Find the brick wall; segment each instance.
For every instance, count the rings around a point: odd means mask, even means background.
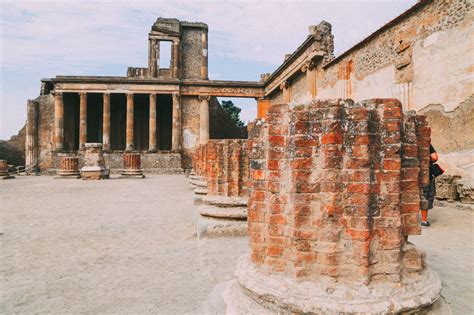
[[[266,122],[257,122],[250,132],[249,141],[250,171],[248,219],[252,262],[265,270],[290,275],[295,277],[313,279],[323,276],[350,279],[364,283],[381,279],[399,283],[402,272],[417,272],[423,268],[423,255],[406,242],[405,236],[421,233],[418,218],[420,206],[420,187],[426,185],[428,178],[430,130],[424,118],[411,112],[404,114],[400,102],[394,99],[376,99],[354,104],[351,100],[316,101],[290,109],[287,105],[275,105],[270,108]]]

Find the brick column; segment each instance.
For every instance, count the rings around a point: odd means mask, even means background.
[[[149,66],[148,64],[149,77],[157,77],[157,50],[156,48],[157,44],[157,40],[153,39],[149,39]]]
[[[207,29],[203,29],[201,36],[201,44],[202,48],[201,61],[201,79],[204,80],[208,80],[208,31]]]
[[[25,167],[28,173],[37,171],[38,157],[38,103],[35,101],[28,100],[27,107],[27,115],[26,134]],[[27,169],[31,168],[31,170]]]
[[[80,114],[79,135],[79,149],[81,150],[85,149],[85,144],[87,141],[87,93],[85,92],[81,92],[79,93],[80,99]]]
[[[180,99],[180,95],[176,93],[173,93],[172,98],[173,99],[172,104],[172,151],[176,151],[180,150],[180,146],[181,126],[181,112]]]
[[[180,58],[179,51],[180,41],[178,40],[173,40],[172,45],[172,53],[173,51],[172,58],[172,77],[175,78],[179,78],[179,69],[180,65],[179,62]]]
[[[201,101],[200,108],[200,138],[199,143],[202,144],[206,144],[209,140],[209,104],[210,96],[206,95],[204,96],[199,96],[199,100]]]
[[[110,93],[104,93],[103,96],[103,150],[106,151],[110,150]]]
[[[134,94],[132,93],[127,93],[127,106],[126,127],[126,150],[129,151],[134,149]]]
[[[152,93],[149,97],[149,107],[150,105],[149,114],[149,146],[148,150],[154,153],[157,149],[157,140],[156,136],[157,126],[156,105],[156,94]]]
[[[437,275],[426,266],[423,253],[408,241],[408,235],[420,234],[419,209],[419,197],[429,165],[425,161],[429,154],[429,129],[421,117],[403,113],[401,103],[394,99],[376,99],[357,103],[350,100],[326,100],[293,106],[273,105],[270,109],[265,123],[256,124],[249,135],[251,179],[248,207],[248,223],[251,254],[239,261],[235,274],[237,279],[226,287],[223,294],[227,314],[264,313],[359,314],[373,314],[422,312],[440,297],[441,283]],[[419,157],[419,145],[424,157]]]
[[[63,97],[62,92],[55,92],[54,95],[55,120],[54,137],[54,147],[57,152],[63,150],[64,132],[64,110]]]

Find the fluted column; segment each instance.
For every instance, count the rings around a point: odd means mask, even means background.
[[[175,93],[173,94],[172,113],[172,151],[176,151],[180,149],[180,144],[181,124],[181,117],[180,98],[179,94]]]
[[[134,137],[134,95],[131,93],[127,93],[127,106],[126,127],[126,150],[129,151],[134,149],[134,145],[133,141]]]
[[[201,37],[202,50],[201,59],[201,79],[204,80],[208,80],[208,30],[204,28]]]
[[[103,150],[106,151],[110,150],[110,93],[104,93],[103,96]]]
[[[81,92],[79,93],[80,97],[80,114],[79,135],[79,149],[81,150],[85,149],[85,144],[87,141],[87,93],[85,92]]]
[[[208,143],[209,137],[209,104],[210,96],[208,95],[202,95],[204,96],[199,96],[200,102],[201,100],[200,109],[200,144],[204,144]]]
[[[156,132],[157,128],[156,105],[156,94],[151,93],[149,97],[150,108],[149,111],[149,146],[148,150],[152,152],[156,151],[157,149]]]
[[[64,130],[64,111],[63,96],[62,92],[55,92],[54,95],[55,120],[54,146],[56,151],[60,151],[63,150]]]
[[[173,60],[172,77],[174,78],[178,78],[179,76],[179,58],[180,60],[179,51],[179,40],[174,40],[172,44],[173,55],[172,58],[173,56],[172,62]]]

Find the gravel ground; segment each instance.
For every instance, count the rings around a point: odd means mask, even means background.
[[[112,179],[103,181],[57,180],[50,177],[19,177],[13,180],[0,181],[0,313],[151,313],[168,314],[201,313],[203,300],[216,284],[231,279],[237,258],[248,252],[247,237],[198,240],[195,235],[193,198],[185,176],[150,176],[143,180]],[[461,210],[451,206],[438,206],[430,212],[431,227],[423,230],[423,235],[409,238],[418,246],[427,252],[428,263],[440,276],[444,284],[443,295],[455,314],[473,314],[474,286],[473,261],[474,257],[473,211]]]
[[[248,251],[246,238],[197,241],[195,234],[192,194],[185,176],[149,176],[145,180],[127,179],[115,179],[99,181],[61,180],[50,177],[19,177],[13,180],[0,181],[1,236],[0,265],[1,284],[0,291],[0,313],[153,313],[168,314],[199,313],[204,299],[216,284],[231,278],[238,257]]]

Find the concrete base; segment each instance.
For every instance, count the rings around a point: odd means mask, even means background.
[[[205,177],[197,175],[189,175],[189,179],[192,180],[201,181],[205,181]]]
[[[110,174],[110,170],[102,166],[86,166],[81,169],[81,178],[84,179],[97,180],[104,179],[108,179]]]
[[[198,211],[202,216],[226,219],[247,220],[247,207],[221,207],[205,204],[201,204],[203,205],[198,206]]]
[[[240,258],[235,275],[237,279],[227,282],[227,286],[218,288],[222,294],[224,303],[218,301],[215,297],[209,297],[208,309],[214,309],[213,314],[225,313],[232,314],[263,314],[276,313],[280,314],[299,313],[332,314],[384,314],[405,313],[432,314],[431,310],[449,314],[447,305],[441,305],[444,301],[440,299],[441,283],[436,274],[427,267],[422,274],[410,276],[403,280],[401,284],[383,283],[374,283],[368,286],[349,284],[334,281],[327,278],[323,278],[317,281],[296,281],[295,279],[276,275],[265,274],[253,265],[247,256]],[[222,307],[222,303],[225,305],[225,311],[217,311],[216,308]],[[435,306],[435,301],[440,301]]]
[[[219,237],[236,236],[244,236],[248,234],[247,229],[247,222],[240,220],[225,220],[205,217],[196,212],[196,226],[198,239],[206,237],[211,238]]]
[[[204,180],[190,180],[190,184],[193,186],[198,187],[203,187],[207,188],[207,182]]]
[[[214,196],[208,195],[204,197],[203,198],[203,203],[210,205],[212,205],[222,207],[245,207],[247,206],[248,198],[246,197],[238,197],[218,196]]]
[[[193,189],[194,193],[197,195],[207,195],[208,191],[208,189],[204,187],[197,187]]]

